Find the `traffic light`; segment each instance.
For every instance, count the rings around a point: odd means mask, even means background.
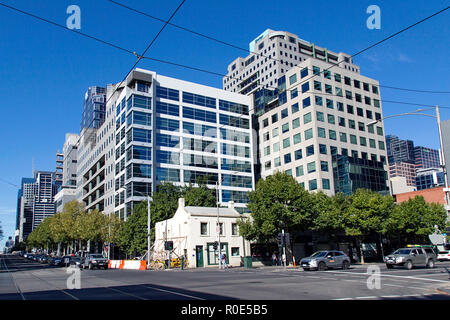
[[[284,240],[285,240],[282,233],[278,233],[277,238],[277,242],[279,247],[283,247],[284,245]]]
[[[173,249],[173,241],[166,241],[165,244],[165,250],[172,251]]]
[[[217,250],[218,246],[218,242],[216,240],[213,245],[214,250]]]

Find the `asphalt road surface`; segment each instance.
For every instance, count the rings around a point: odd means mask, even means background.
[[[151,270],[146,271],[130,270],[84,270],[68,268],[58,268],[40,264],[15,255],[0,255],[0,300],[197,300],[342,300],[450,300],[450,262],[438,262],[434,269],[416,268],[411,270],[399,269],[388,270],[383,264],[357,265],[348,270],[304,271],[300,268],[266,267],[249,269],[231,268],[224,270],[209,268],[182,270],[177,269],[161,271]],[[368,266],[380,267],[379,279],[367,270]],[[78,273],[80,282],[73,279]]]

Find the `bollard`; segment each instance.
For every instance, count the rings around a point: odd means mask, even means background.
[[[184,270],[184,256],[182,256],[181,259],[181,270]]]

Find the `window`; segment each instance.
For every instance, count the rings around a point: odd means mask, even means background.
[[[304,175],[304,170],[302,165],[298,166],[296,168],[296,176],[299,177]]]
[[[339,135],[340,136],[340,140],[341,142],[345,142],[346,144],[347,140],[347,134],[342,132],[340,132]]]
[[[289,164],[291,161],[291,154],[289,153],[287,154],[285,154],[284,157],[284,162],[285,164]]]
[[[283,139],[283,148],[286,148],[290,146],[290,137]]]
[[[378,141],[379,145],[379,149],[381,150],[385,150],[385,143],[382,141]]]
[[[203,222],[201,222],[200,225],[200,234],[202,235],[206,235],[208,234],[207,229],[208,224]]]
[[[354,80],[354,87],[356,88],[360,88],[360,81],[355,79]]]
[[[381,136],[383,136],[383,128],[381,127],[377,127],[377,134]]]
[[[315,104],[318,105],[322,106],[323,105],[323,101],[322,97],[319,96],[315,96]]]
[[[355,121],[353,120],[348,119],[350,120],[348,120],[349,128],[354,129],[356,128]]]
[[[295,88],[291,90],[291,99],[293,99],[297,97],[298,95],[298,90],[299,89]]]
[[[308,68],[306,67],[302,69],[300,74],[301,76],[301,78],[303,78],[307,76],[308,76]]]
[[[310,111],[309,113],[308,113],[303,116],[304,124],[310,123],[312,120],[312,116]]]
[[[319,153],[322,154],[326,155],[327,153],[327,146],[323,144],[319,144]]]
[[[341,75],[339,74],[335,74],[334,77],[336,82],[341,82]]]
[[[354,114],[354,109],[352,105],[347,105],[347,113],[352,114]]]
[[[332,130],[329,130],[329,139],[333,140],[337,140],[336,135],[336,131]]]
[[[314,81],[314,90],[321,91],[321,82],[317,81]]]
[[[331,79],[331,72],[327,70],[324,70],[323,74],[326,79]]]
[[[214,98],[200,95],[187,92],[183,92],[183,102],[197,105],[216,109],[216,99]]]
[[[364,97],[365,99],[365,104],[370,105],[371,105],[371,98],[366,96]]]
[[[307,164],[307,172],[310,173],[316,172],[316,164],[315,162],[311,162]]]
[[[321,171],[328,172],[329,170],[328,166],[328,162],[326,161],[320,161],[321,167]]]
[[[296,103],[292,105],[291,108],[292,114],[293,114],[298,111],[299,111],[299,107],[298,103]]]
[[[324,128],[320,127],[318,127],[318,137],[322,138],[326,138],[326,133]]]
[[[374,126],[375,125],[371,124],[367,126],[368,132],[370,133],[374,133]]]
[[[216,123],[217,122],[216,117],[216,113],[194,108],[188,107],[183,107],[183,117],[206,122]],[[221,115],[221,119],[222,117],[224,115]]]
[[[369,139],[369,146],[372,148],[376,148],[376,143],[374,139]]]
[[[156,112],[169,115],[178,116],[179,116],[179,107],[180,106],[162,102],[161,101],[157,101],[156,104]]]
[[[293,136],[293,140],[294,144],[297,144],[301,142],[301,135],[302,134],[298,133]]]
[[[369,84],[367,83],[363,83],[363,87],[365,91],[369,91]]]
[[[311,101],[310,97],[306,97],[308,98],[303,99],[302,104],[303,104],[303,108],[305,108],[311,105]]]
[[[351,144],[355,144],[356,146],[357,142],[357,138],[356,135],[350,135],[350,142]]]
[[[335,119],[334,115],[329,114],[327,115],[328,121],[328,123],[333,124],[335,124]]]
[[[309,91],[310,87],[309,86],[309,82],[305,82],[307,83],[302,84],[301,89],[302,89],[302,93],[304,93],[308,91]]]
[[[325,84],[325,92],[329,94],[330,94],[334,93],[332,91],[332,86],[327,84]]]
[[[304,134],[305,134],[305,140],[309,140],[309,139],[313,138],[313,130],[312,128],[307,130],[306,130]]]
[[[264,148],[264,156],[266,156],[270,155],[270,146],[268,146]]]
[[[363,109],[358,107],[357,110],[357,115],[363,117],[364,116]]]
[[[282,110],[281,113],[281,118],[283,119],[287,117],[288,115],[288,109],[286,108]]]
[[[344,79],[344,83],[347,85],[351,85],[351,79],[350,78],[345,76]]]
[[[300,120],[301,119],[297,118],[292,121],[293,129],[298,128],[300,125]]]
[[[345,118],[341,117],[338,117],[338,122],[339,126],[345,127]]]
[[[276,123],[278,120],[278,113],[274,114],[272,116],[272,124]]]
[[[325,122],[324,121],[324,116],[323,112],[317,111],[316,113],[317,121]]]
[[[274,167],[278,167],[281,166],[281,161],[280,157],[278,157],[274,159]]]
[[[231,254],[233,257],[237,257],[240,256],[239,247],[232,247],[231,250]]]
[[[306,157],[314,155],[314,145],[309,145],[311,146],[307,146],[306,149]]]
[[[303,159],[302,158],[302,149],[299,149],[294,152],[295,160]]]
[[[289,131],[289,123],[286,123],[282,125],[282,133],[285,133]]]
[[[326,104],[327,108],[333,109],[334,108],[333,104],[333,100],[327,99],[326,100]]]
[[[281,143],[277,142],[273,144],[273,152],[278,152],[280,149],[280,144]]]
[[[320,73],[320,68],[315,66],[313,66],[313,74],[315,75],[319,75]]]
[[[368,110],[366,110],[366,117],[369,119],[373,119],[372,111]]]
[[[362,122],[358,122],[358,127],[359,131],[365,131],[365,124]]]
[[[336,95],[342,97],[343,95],[342,90],[343,89],[339,87],[335,87]]]
[[[263,128],[267,127],[269,124],[268,118],[264,119],[263,120]]]
[[[374,85],[372,85],[372,91],[374,94],[378,94],[378,87]]]
[[[367,146],[367,141],[365,137],[360,137],[360,145],[363,146]]]
[[[330,180],[328,179],[322,179],[322,188],[325,190],[330,190]]]
[[[169,100],[179,101],[179,91],[177,90],[172,89],[159,86],[157,86],[156,89],[156,97],[160,98],[171,99]]]
[[[297,80],[297,74],[294,74],[290,76],[289,79],[289,83],[290,85],[294,84]]]
[[[346,99],[352,100],[352,92],[350,91],[345,90],[347,91],[345,91],[346,95]]]

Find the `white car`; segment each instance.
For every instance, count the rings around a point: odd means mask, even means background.
[[[442,262],[443,261],[450,261],[450,252],[448,251],[439,251],[437,258],[437,260]]]

